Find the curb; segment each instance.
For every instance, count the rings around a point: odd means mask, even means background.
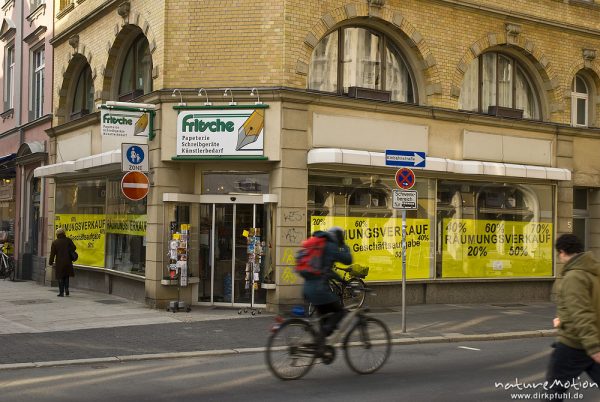
[[[4,364],[0,364],[0,371],[9,370],[33,368],[54,367],[102,363],[112,363],[167,359],[221,356],[240,354],[261,353],[265,351],[265,347],[230,349],[183,352],[175,352],[119,356],[111,357],[35,362]],[[557,330],[535,330],[531,331],[526,331],[482,334],[468,335],[456,335],[421,337],[392,338],[392,345],[432,344],[435,343],[453,343],[469,341],[487,341],[517,339],[544,337],[551,337],[556,336]]]

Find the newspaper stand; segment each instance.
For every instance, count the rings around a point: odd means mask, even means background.
[[[171,239],[169,243],[168,258],[169,256],[169,275],[171,279],[177,281],[177,300],[170,301],[166,310],[174,313],[180,311],[190,312],[191,308],[188,304],[181,300],[181,287],[186,287],[188,284],[188,263],[189,235],[190,229],[188,224],[181,224],[181,230],[176,232],[176,227],[171,229]]]
[[[250,288],[250,306],[241,308],[239,309],[238,314],[246,313],[250,312],[253,317],[257,314],[261,314],[261,310],[255,307],[254,306],[254,298],[255,292],[260,282],[259,278],[263,253],[263,245],[260,240],[260,228],[251,228],[247,235],[247,255],[248,259],[246,265],[245,274],[246,288]]]

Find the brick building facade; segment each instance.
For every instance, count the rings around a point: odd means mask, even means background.
[[[189,278],[180,295],[188,302],[231,305],[255,303],[274,309],[300,300],[301,280],[293,272],[293,253],[308,232],[333,224],[343,226],[357,262],[371,267],[368,278],[378,290],[377,304],[394,304],[400,301],[398,214],[391,204],[396,169],[385,165],[385,150],[407,150],[427,152],[426,168],[415,170],[419,209],[408,212],[408,302],[416,303],[547,299],[557,271],[551,244],[557,234],[576,231],[593,251],[600,248],[597,226],[600,184],[598,150],[600,70],[600,3],[589,1],[465,1],[461,0],[249,1],[91,1],[57,2],[53,44],[55,57],[51,165],[37,170],[37,175],[51,180],[49,234],[66,221],[143,221],[145,230],[106,230],[84,244],[91,256],[77,271],[78,285],[126,295],[160,307],[177,296],[176,275],[187,270]],[[154,130],[149,136],[150,190],[146,202],[131,203],[119,195],[121,143],[145,143],[144,138],[103,136],[98,104],[125,112],[150,112]],[[261,117],[260,128],[248,142],[248,126],[239,127],[237,145],[217,152],[214,139],[186,138],[194,124]],[[82,240],[95,235],[75,230]]]

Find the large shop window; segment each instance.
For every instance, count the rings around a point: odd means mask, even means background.
[[[397,188],[391,174],[386,176],[349,174],[342,175],[336,174],[309,175],[308,218],[308,232],[327,229],[332,226],[339,226],[344,228],[347,243],[352,251],[354,262],[370,268],[367,280],[374,281],[392,281],[401,280],[401,255],[402,221],[400,211],[393,209],[391,203],[393,189]],[[431,231],[434,215],[434,181],[420,178],[414,188],[419,192],[418,210],[407,212],[407,279],[424,279],[432,277],[433,263],[433,253]]]
[[[408,65],[395,44],[383,34],[368,29],[356,27],[339,28],[326,36],[318,43],[313,52],[309,71],[308,88],[315,90],[347,94],[350,87],[358,87],[379,90],[391,91],[391,100],[411,103],[415,102],[413,82]]]
[[[521,64],[516,59],[500,53],[490,52],[484,54],[473,61],[465,74],[459,99],[459,109],[510,117],[541,120],[539,99],[532,81]]]
[[[419,177],[413,189],[418,191],[418,210],[407,212],[407,279],[445,279],[540,277],[553,275],[553,221],[554,189],[553,185],[468,182],[429,179]],[[401,279],[401,213],[391,207],[391,191],[397,188],[391,174],[382,175],[350,173],[342,174],[323,173],[309,174],[308,205],[308,232],[335,226],[344,228],[347,242],[352,251],[355,262],[370,267],[367,281],[396,281]]]
[[[132,202],[127,200],[121,195],[119,179],[115,177],[109,179],[81,181],[73,183],[56,183],[56,204],[55,227],[64,227],[68,236],[74,240],[79,254],[78,265],[102,268],[144,276],[145,268],[146,201]]]

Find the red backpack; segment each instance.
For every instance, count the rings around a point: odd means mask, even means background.
[[[327,243],[326,237],[311,236],[301,243],[301,249],[296,254],[296,259],[295,272],[297,273],[305,279],[314,278],[323,275],[323,262],[322,264],[324,250]]]

